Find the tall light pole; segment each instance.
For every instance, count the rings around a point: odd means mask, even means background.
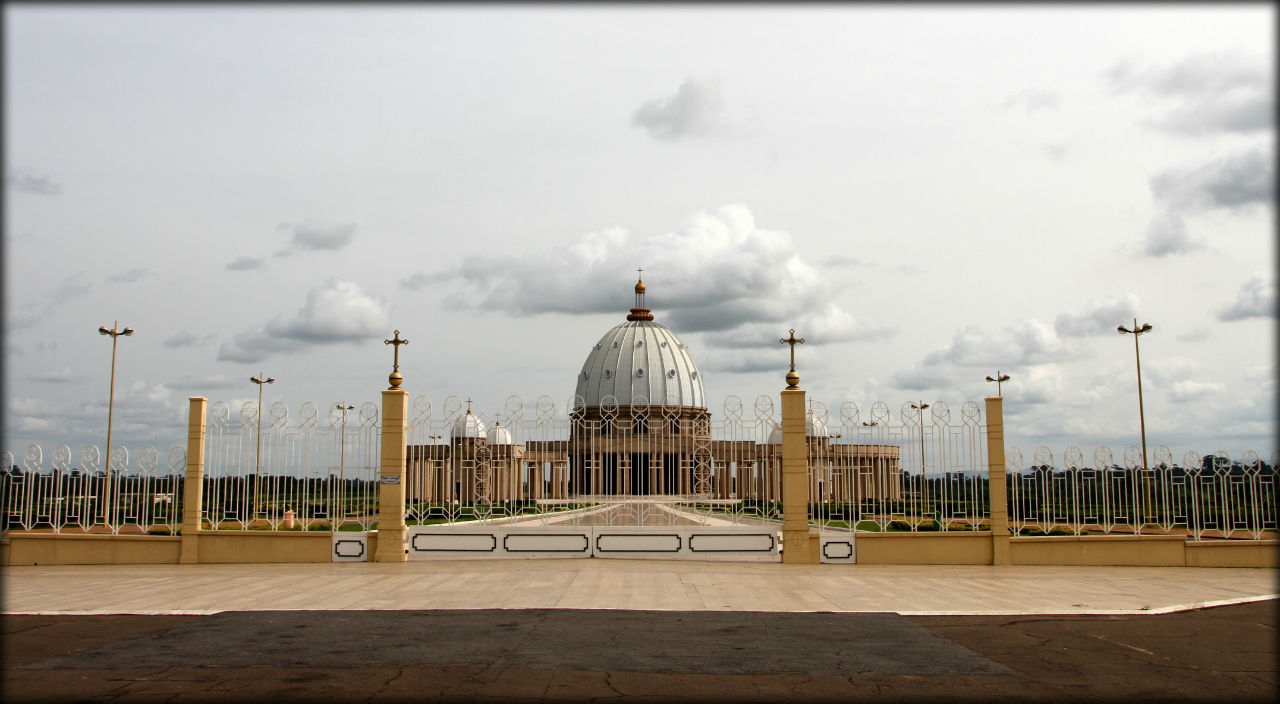
[[[1152,330],[1152,324],[1143,324],[1140,328],[1135,317],[1133,321],[1133,329],[1129,329],[1122,325],[1117,328],[1119,334],[1130,334],[1134,335],[1136,367],[1137,371],[1138,393],[1140,417],[1140,428],[1143,458],[1143,468],[1145,472],[1148,468],[1147,447],[1145,436],[1145,423],[1141,379],[1139,345],[1138,336]]]
[[[991,376],[986,376],[986,382],[993,382],[997,383],[997,396],[1002,398],[1002,393],[1001,386],[1002,382],[1010,380],[1010,376],[1006,374],[1002,374],[998,369],[997,374],[994,378]]]
[[[354,410],[354,406],[343,401],[335,404],[335,410],[341,410],[340,447],[340,472],[339,495],[339,516],[335,519],[340,520],[346,517],[345,464],[345,428],[348,411]],[[336,530],[340,527],[336,523],[334,518],[330,519],[331,530]]]
[[[252,513],[256,514],[259,510],[260,504],[260,479],[262,400],[262,385],[275,383],[274,377],[267,377],[261,372],[257,377],[251,377],[250,381],[257,385],[259,390],[257,412],[257,430],[256,453],[254,484],[254,496]]]
[[[118,330],[118,320],[113,322],[113,327],[109,329],[102,325],[98,331],[101,335],[111,336],[113,342],[109,394],[109,409],[107,439],[105,473],[105,478],[103,488],[103,505],[102,514],[104,523],[108,522],[110,505],[111,464],[113,414],[114,384],[117,344],[119,336],[130,336],[134,333],[134,329],[130,327]]]
[[[920,510],[924,511],[924,503],[927,498],[927,479],[925,475],[925,450],[924,433],[923,410],[931,406],[921,401],[918,403],[911,403],[910,407],[917,410],[919,414],[920,428],[921,460],[921,503]]]

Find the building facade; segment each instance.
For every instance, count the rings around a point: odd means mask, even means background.
[[[409,499],[430,503],[506,502],[596,496],[686,496],[699,499],[780,501],[781,465],[781,429],[775,426],[767,437],[713,438],[713,422],[706,403],[704,380],[687,346],[670,330],[657,322],[645,303],[646,285],[640,280],[635,286],[635,304],[623,321],[605,333],[589,351],[576,380],[575,394],[570,405],[567,438],[514,441],[511,430],[496,422],[489,426],[468,408],[450,427],[447,442],[410,446],[407,478]],[[829,502],[901,497],[901,475],[897,445],[839,444],[819,418],[811,412],[805,425],[814,493]]]

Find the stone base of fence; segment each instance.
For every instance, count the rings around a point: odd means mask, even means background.
[[[120,564],[178,564],[180,560],[183,536],[38,534],[10,532],[0,543],[0,564],[8,566]],[[204,531],[197,533],[199,563],[278,563],[331,562],[332,534],[327,532]]]
[[[331,562],[332,534],[328,532],[207,531],[197,533],[199,540],[198,554],[200,563],[298,563]]]
[[[0,563],[7,566],[34,565],[154,564],[178,564],[182,538],[175,536],[69,534],[10,533],[0,543]]]
[[[1280,568],[1280,540],[1247,541],[1241,540],[1189,541],[1179,536],[1048,536],[1009,538],[1011,565],[1233,567]],[[9,532],[0,542],[0,566],[180,563],[181,537],[173,536],[46,534]],[[994,561],[993,538],[989,532],[964,533],[857,533],[856,564],[955,564],[992,565]],[[202,531],[198,533],[200,563],[274,563],[329,562],[332,558],[332,532]],[[376,550],[378,531],[369,531],[367,547],[371,555]],[[809,551],[819,549],[815,534],[810,540]]]
[[[1185,543],[1185,565],[1189,567],[1280,567],[1280,541],[1274,540],[1265,541],[1231,541],[1189,542]]]
[[[856,533],[855,538],[858,564],[960,564],[993,565],[992,535],[988,532],[950,533]]]

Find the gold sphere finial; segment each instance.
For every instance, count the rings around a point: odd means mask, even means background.
[[[401,374],[397,371],[393,371],[389,376],[390,388],[395,389],[399,388],[401,386],[403,378]]]
[[[798,389],[799,375],[793,369],[785,377],[788,384],[788,389]]]
[[[629,321],[651,321],[654,319],[650,309],[645,306],[644,301],[644,296],[646,291],[646,287],[641,278],[642,269],[638,269],[638,280],[634,288],[636,298],[635,305],[626,318]]]

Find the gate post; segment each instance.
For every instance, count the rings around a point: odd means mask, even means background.
[[[793,371],[786,376],[789,386],[781,392],[782,426],[783,562],[793,564],[809,564],[817,562],[812,554],[808,516],[809,495],[808,466],[806,447],[805,391],[798,387],[799,376]]]
[[[187,447],[186,454],[186,469],[182,502],[182,519],[179,564],[191,564],[199,562],[198,547],[198,535],[201,525],[204,468],[205,462],[205,428],[207,397],[190,397]]]
[[[374,561],[387,562],[406,561],[405,489],[403,481],[407,460],[407,436],[408,392],[399,388],[399,379],[394,379],[396,386],[382,391],[382,425],[377,546],[373,556]]]
[[[1008,516],[1006,464],[1002,406],[1002,397],[985,397],[987,420],[987,443],[991,529],[993,544],[993,564],[998,565],[1011,565],[1010,552],[1010,540]]]

